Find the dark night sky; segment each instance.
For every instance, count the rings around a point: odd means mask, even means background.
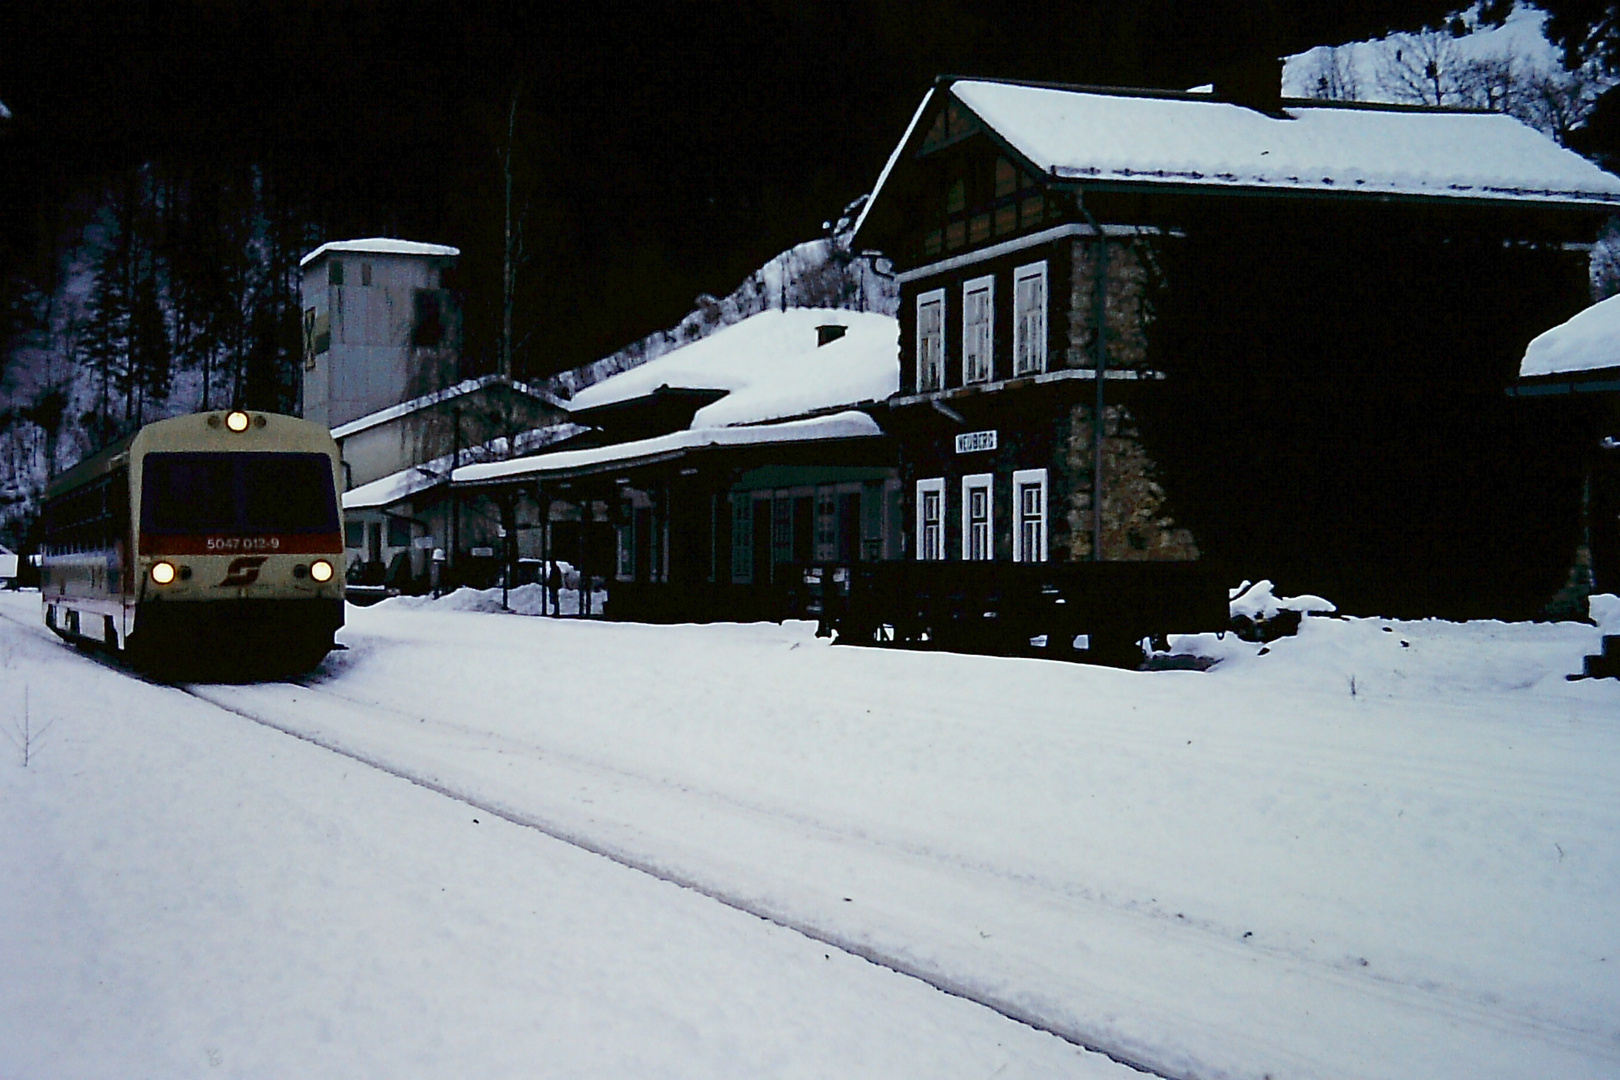
[[[933,76],[941,72],[1179,88],[1209,80],[1220,63],[1371,36],[1440,19],[1447,5],[1425,0],[1334,5],[1278,0],[1080,0],[1067,4],[947,0],[929,5],[877,0],[859,5],[775,0],[659,5],[506,6],[465,2],[87,2],[10,3],[0,18],[0,97],[16,115],[0,143],[5,259],[22,259],[53,241],[37,228],[41,207],[88,190],[127,165],[156,158],[194,170],[250,160],[278,176],[325,239],[385,233],[460,245],[470,306],[488,305],[498,293],[500,207],[497,150],[513,88],[520,90],[519,153],[534,256],[525,273],[522,317],[534,331],[533,371],[584,363],[683,315],[698,292],[725,293],[774,252],[818,233],[820,224],[869,187]]]

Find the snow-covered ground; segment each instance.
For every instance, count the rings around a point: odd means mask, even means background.
[[[1595,627],[1306,618],[1300,635],[1263,646],[1199,637],[1177,647],[1223,658],[1211,672],[1129,672],[1050,662],[828,647],[807,624],[647,627],[476,613],[463,599],[351,609],[346,643],[307,685],[155,687],[73,652],[35,628],[37,596],[0,594],[0,727],[19,740],[25,688],[34,739],[27,768],[12,743],[0,743],[0,1077],[272,1075],[926,1076],[1131,1075],[1078,1043],[1175,1077],[1600,1077],[1620,1072],[1620,682],[1563,680],[1598,643]]]

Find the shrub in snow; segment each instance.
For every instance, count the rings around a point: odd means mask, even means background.
[[[1246,580],[1230,593],[1230,612],[1232,629],[1243,641],[1264,642],[1297,633],[1304,614],[1330,614],[1336,611],[1336,605],[1318,596],[1307,594],[1291,597],[1276,597],[1271,580],[1263,580],[1252,584]]]

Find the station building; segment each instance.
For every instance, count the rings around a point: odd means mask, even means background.
[[[1620,180],[1505,114],[1177,93],[943,78],[930,90],[895,148],[855,229],[854,248],[888,254],[900,279],[900,384],[881,420],[896,445],[911,558],[931,561],[1212,561],[1234,585],[1245,576],[1331,597],[1347,612],[1533,616],[1564,580],[1576,545],[1577,431],[1533,422],[1505,396],[1529,339],[1587,305],[1589,244],[1620,203]]]

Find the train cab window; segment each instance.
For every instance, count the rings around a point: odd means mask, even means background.
[[[155,454],[146,456],[143,473],[142,509],[143,529],[154,532],[207,532],[232,531],[236,523],[236,502],[234,466],[228,454]]]
[[[174,534],[227,532],[249,534],[336,532],[338,520],[330,460],[322,454],[276,453],[152,453],[144,459],[142,483],[142,529],[149,532]]]
[[[336,515],[330,459],[320,454],[237,454],[243,494],[243,523],[250,531],[336,532]]]

